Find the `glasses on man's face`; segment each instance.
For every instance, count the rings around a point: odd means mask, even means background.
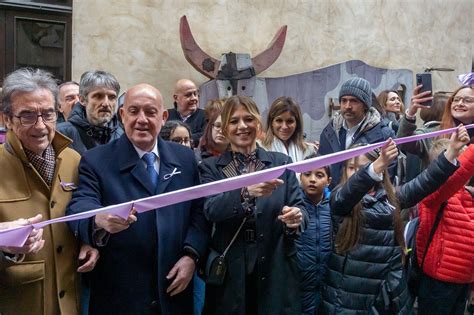
[[[457,103],[455,104],[461,103],[461,101],[466,104],[474,104],[474,98],[472,97],[454,97],[453,99],[453,103]]]
[[[174,138],[170,139],[170,141],[180,144],[186,145],[190,144],[192,140],[188,137],[183,137],[185,138],[179,137]]]
[[[41,114],[33,113],[25,113],[18,116],[14,115],[14,117],[18,118],[20,120],[20,124],[25,127],[30,127],[36,125],[37,121],[40,116],[45,124],[49,123],[53,123],[56,122],[57,118],[57,113],[54,111],[49,111],[47,112],[42,112]]]

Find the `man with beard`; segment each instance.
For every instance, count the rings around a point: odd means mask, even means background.
[[[362,143],[369,144],[380,142],[395,137],[393,130],[383,122],[379,113],[372,105],[372,90],[369,82],[365,79],[356,77],[348,80],[342,84],[339,94],[340,113],[333,118],[323,130],[320,137],[320,145],[318,153],[324,155],[340,151],[345,150],[356,144]],[[340,182],[342,163],[331,164],[332,183],[331,187],[336,186]],[[396,161],[389,169],[390,173],[394,175],[396,168]]]
[[[120,137],[124,133],[118,122],[116,114],[116,109],[118,94],[120,90],[120,85],[116,78],[110,73],[99,70],[85,72],[81,77],[79,91],[80,102],[75,104],[72,111],[69,116],[68,121],[58,125],[58,131],[69,137],[73,140],[71,147],[82,155],[86,151],[101,144],[105,144]]]
[[[174,108],[168,110],[169,115],[168,120],[178,120],[186,124],[192,129],[193,148],[197,146],[206,126],[206,119],[204,110],[198,108],[199,104],[199,91],[194,82],[188,79],[181,79],[176,82],[175,88],[175,92],[173,96],[174,100]]]

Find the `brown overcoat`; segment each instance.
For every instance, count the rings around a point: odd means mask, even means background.
[[[9,261],[0,252],[0,314],[26,314],[30,315],[43,314],[47,315],[62,314],[72,315],[79,314],[79,292],[78,277],[76,271],[77,266],[78,244],[73,235],[64,222],[45,227],[43,237],[45,241],[45,246],[39,253],[25,256],[21,262],[13,263]],[[63,183],[73,183],[77,185],[77,170],[80,158],[79,154],[67,147],[70,143],[69,139],[58,133],[55,134],[52,144],[56,154],[56,167],[52,187],[48,186],[28,160],[19,140],[13,132],[9,131],[7,135],[7,142],[0,146],[0,222],[31,217],[39,213],[46,220],[64,216],[65,209],[71,197],[71,187]]]

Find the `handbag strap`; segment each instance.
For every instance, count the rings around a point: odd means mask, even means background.
[[[431,229],[429,237],[422,257],[421,270],[423,270],[423,267],[427,253],[429,247],[431,243],[438,226],[443,215],[444,210],[447,205],[447,201],[444,201],[441,205],[439,210],[436,216],[435,221]]]
[[[232,245],[235,241],[240,231],[245,223],[247,219],[247,217],[245,217],[234,235],[229,244],[225,249],[221,256],[221,257],[225,257],[228,251]]]

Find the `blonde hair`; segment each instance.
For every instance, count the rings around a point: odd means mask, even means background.
[[[230,97],[226,100],[222,109],[221,117],[222,123],[222,131],[225,136],[227,136],[227,128],[231,119],[232,115],[237,109],[240,106],[244,107],[250,114],[252,116],[257,120],[259,126],[261,126],[261,117],[258,108],[256,104],[250,97],[244,96],[236,96],[238,95]]]
[[[220,114],[222,110],[225,99],[213,99],[208,101],[204,108],[206,120],[209,121],[210,119],[216,115],[216,113]]]

